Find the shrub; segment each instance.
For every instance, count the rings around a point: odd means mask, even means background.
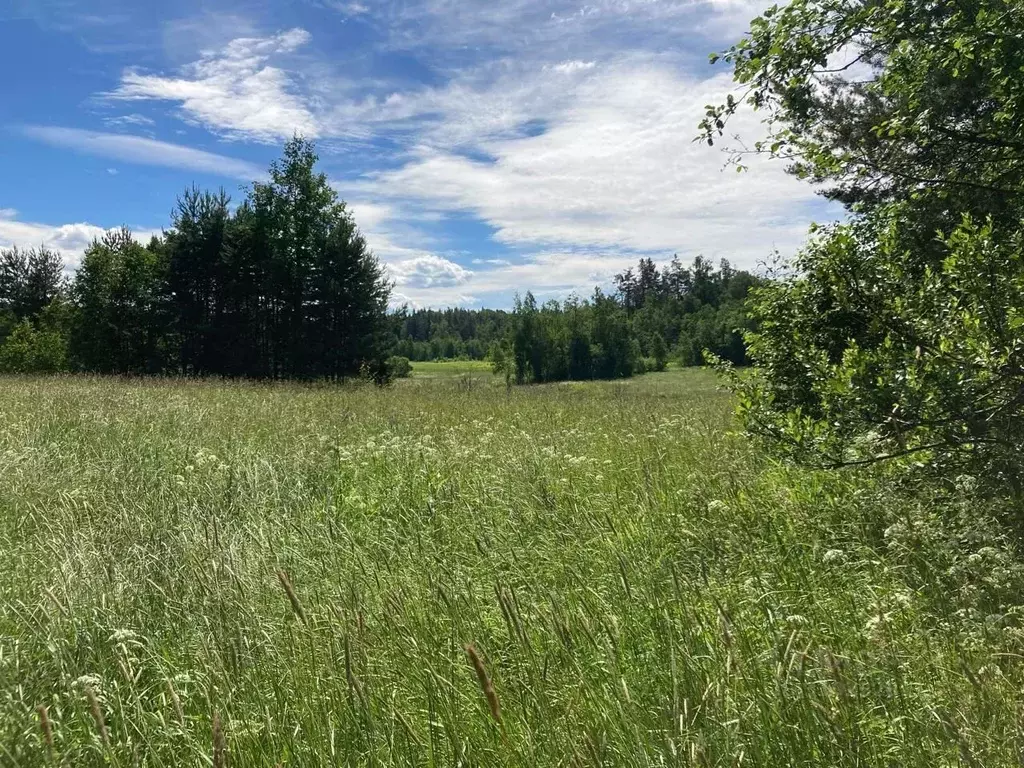
[[[386,362],[386,367],[391,378],[406,378],[410,376],[412,368],[409,358],[395,355],[388,358]]]
[[[51,373],[66,369],[67,353],[66,339],[57,332],[46,330],[36,330],[27,318],[17,325],[0,346],[0,373]]]

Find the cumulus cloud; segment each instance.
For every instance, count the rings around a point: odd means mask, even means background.
[[[246,37],[233,40],[222,50],[205,52],[199,60],[185,67],[177,77],[147,74],[137,70],[126,71],[118,88],[107,95],[108,99],[126,101],[161,101],[177,103],[187,120],[231,138],[243,138],[271,142],[289,138],[297,132],[313,138],[320,135],[319,123],[302,98],[294,92],[291,77],[286,71],[267,63],[273,58],[292,53],[309,42],[311,36],[306,30],[295,28],[270,37]]]
[[[44,246],[57,252],[63,257],[67,270],[72,270],[79,265],[83,252],[94,240],[102,238],[108,229],[92,224],[83,222],[57,225],[20,221],[16,219],[16,212],[11,209],[0,209],[0,247],[34,248]],[[156,232],[148,230],[135,231],[136,238],[145,243]]]
[[[26,126],[22,129],[26,136],[51,145],[70,148],[83,153],[140,164],[177,168],[246,180],[261,179],[265,172],[257,166],[249,162],[183,146],[138,136],[50,126]]]
[[[607,286],[615,275],[636,264],[637,255],[597,250],[576,249],[541,251],[520,257],[516,262],[498,259],[476,260],[481,268],[469,272],[461,282],[423,286],[398,283],[392,298],[392,305],[397,306],[407,303],[414,307],[459,305],[464,306],[480,305],[495,306],[497,302],[509,302],[513,293],[531,291],[541,299],[553,298],[562,299],[573,293],[582,296],[589,296],[595,286]],[[655,261],[662,262],[669,260],[666,256]]]
[[[388,263],[387,268],[398,286],[412,288],[447,288],[465,284],[474,273],[452,261],[432,254],[426,254],[407,259]]]

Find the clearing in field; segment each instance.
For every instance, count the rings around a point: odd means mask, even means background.
[[[473,387],[435,364],[392,387],[310,387],[157,381],[9,378],[0,387],[0,759],[3,765],[231,765],[722,766],[997,766],[1015,761],[1020,674],[1016,660],[1000,654],[1015,640],[998,622],[987,621],[984,589],[958,590],[957,571],[914,538],[920,509],[877,498],[865,477],[849,474],[819,474],[783,468],[729,434],[732,404],[706,372],[678,371],[615,382],[507,389],[484,370]]]

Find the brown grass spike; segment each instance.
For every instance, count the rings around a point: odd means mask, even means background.
[[[499,700],[481,657],[472,643],[466,645],[465,649],[474,668],[481,688],[485,696],[492,716],[497,723],[503,726]]]
[[[277,575],[279,580],[288,598],[292,608],[297,617],[305,624],[307,623],[306,616],[292,584],[287,574],[282,570],[278,568]]]
[[[212,726],[213,746],[213,758],[212,762],[213,768],[227,768],[227,748],[226,737],[222,725],[219,713],[214,710]]]

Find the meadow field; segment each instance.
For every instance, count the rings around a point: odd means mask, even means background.
[[[387,389],[73,377],[0,379],[0,766],[901,766],[1017,766],[1023,743],[1019,567],[1010,543],[938,526],[930,504],[881,489],[868,472],[818,473],[777,464],[733,433],[732,402],[709,373],[688,369],[627,380],[514,388],[467,364],[416,365],[413,377]]]

